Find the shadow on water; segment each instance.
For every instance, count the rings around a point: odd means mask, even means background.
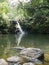
[[[22,47],[28,47],[39,48],[43,50],[45,54],[48,54],[49,56],[49,34],[47,35],[43,35],[39,34],[41,35],[35,35],[37,34],[33,35],[26,34],[24,35],[18,35],[20,34],[14,35],[10,34],[8,35],[0,35],[0,58],[5,58],[5,59],[10,56],[16,55],[17,54],[16,51],[12,50],[10,50],[10,48],[19,46]],[[44,65],[49,65],[49,60],[48,62],[44,62]]]

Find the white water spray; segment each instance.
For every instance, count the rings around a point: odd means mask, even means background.
[[[21,34],[24,34],[24,32],[21,27],[18,21],[17,20],[16,28],[18,28]]]

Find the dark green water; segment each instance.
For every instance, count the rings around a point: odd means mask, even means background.
[[[10,34],[12,35],[0,35],[0,58],[5,58],[5,59],[10,56],[13,56],[17,54],[16,50],[8,50],[12,47],[17,47],[18,46],[23,47],[27,47],[40,48],[42,50],[43,50],[44,53],[48,55],[49,58],[49,36],[49,35],[36,35],[38,34],[32,35],[26,35],[28,34],[24,35],[21,39],[19,39],[19,35],[14,35]],[[48,58],[47,62],[43,62],[45,63],[42,65],[49,65],[49,60]],[[18,45],[19,40],[20,42]]]

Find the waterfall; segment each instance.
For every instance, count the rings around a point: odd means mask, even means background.
[[[24,32],[21,27],[18,21],[17,20],[16,28],[18,28],[21,34],[24,34]]]
[[[16,40],[17,46],[19,46],[22,39],[25,34],[25,33],[22,29],[18,21],[17,22],[17,23],[15,27],[16,27],[17,30],[17,27],[20,33],[18,33],[18,36]]]

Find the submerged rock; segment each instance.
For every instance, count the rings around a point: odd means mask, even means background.
[[[0,65],[8,65],[8,64],[4,59],[0,59]]]
[[[12,47],[11,49],[13,50],[20,51],[26,48],[22,47]]]
[[[34,63],[28,62],[29,63],[25,63],[22,65],[36,65]]]
[[[42,61],[41,61],[37,59],[36,58],[33,62],[36,64],[42,64],[44,62]]]
[[[12,56],[12,57],[7,58],[7,61],[13,63],[17,63],[21,61],[20,57],[16,56]]]
[[[35,61],[35,59],[43,60],[44,59],[44,55],[43,51],[37,48],[27,48],[25,49],[20,52],[20,56],[23,57],[23,58],[28,60],[29,61]]]

